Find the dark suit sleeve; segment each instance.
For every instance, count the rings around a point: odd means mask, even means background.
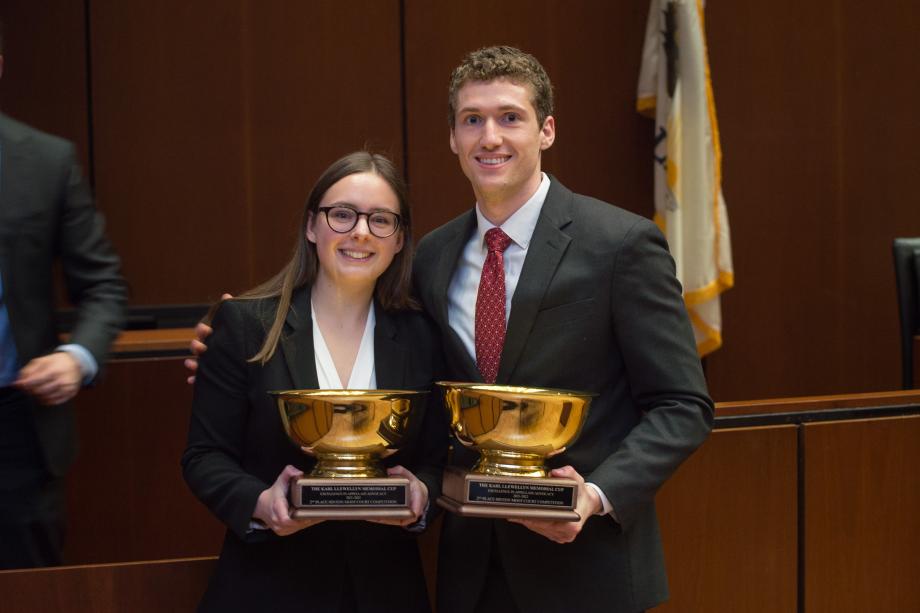
[[[398,349],[405,358],[404,370],[397,379],[381,378],[381,371],[378,366],[378,386],[385,388],[393,387],[429,392],[419,407],[420,420],[412,426],[410,440],[385,462],[390,466],[400,464],[413,473],[427,487],[429,499],[427,519],[430,520],[437,509],[436,500],[440,495],[442,473],[445,462],[448,439],[446,417],[439,389],[433,384],[443,376],[444,370],[440,339],[433,322],[423,313],[407,311],[398,315],[399,339]],[[377,354],[378,360],[387,358],[387,350]],[[394,351],[394,346],[387,344],[389,351]],[[428,524],[419,522],[423,526]]]
[[[432,379],[419,439],[417,459],[415,463],[414,473],[427,486],[429,497],[429,506],[426,521],[427,525],[440,510],[435,502],[441,494],[441,484],[444,467],[446,463],[449,440],[449,425],[441,391],[434,383],[444,378],[445,370],[443,351],[440,337],[433,323],[425,316],[424,321],[426,328],[425,356],[431,366]]]
[[[213,322],[214,331],[209,339],[207,352],[201,356],[195,386],[187,446],[182,461],[184,477],[193,493],[223,522],[241,538],[246,539],[256,502],[261,492],[271,485],[244,471],[241,465],[249,417],[247,347],[246,339],[247,325],[239,304],[232,301],[225,301],[219,308]]]
[[[708,394],[693,336],[670,254],[663,236],[651,222],[643,219],[631,229],[618,256],[613,279],[617,299],[612,304],[613,328],[626,370],[633,400],[642,413],[640,421],[621,442],[615,451],[585,479],[601,487],[613,506],[618,522],[627,530],[640,512],[651,504],[658,489],[706,438],[712,427],[713,406]]]
[[[73,146],[68,144],[63,161],[61,194],[62,206],[60,213],[57,247],[61,260],[67,289],[71,303],[75,305],[77,315],[70,341],[87,348],[101,368],[109,347],[123,324],[126,298],[126,286],[120,274],[120,262],[105,234],[103,218],[96,208],[75,157]]]

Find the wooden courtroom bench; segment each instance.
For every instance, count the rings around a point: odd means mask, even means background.
[[[688,613],[826,611],[847,612],[920,610],[920,582],[915,581],[920,562],[920,470],[920,391],[893,392],[725,403],[717,403],[716,428],[709,439],[664,486],[656,499],[666,552],[671,599],[655,611]]]
[[[29,570],[0,571],[0,609],[6,613],[39,613],[44,611],[62,613],[157,613],[194,611],[203,594],[216,559],[202,558],[75,566]]]

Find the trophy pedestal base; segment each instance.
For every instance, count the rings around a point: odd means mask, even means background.
[[[506,477],[471,473],[455,467],[447,467],[443,477],[443,494],[436,503],[454,514],[472,517],[538,519],[561,521],[579,521],[580,517],[574,510],[577,498],[578,483],[572,479],[545,477]]]
[[[301,508],[294,509],[291,513],[291,517],[295,519],[353,520],[392,519],[408,519],[413,517],[412,511],[408,508],[399,509],[363,508],[333,508],[329,507],[315,508]]]
[[[400,477],[370,478],[320,478],[304,477],[292,481],[291,488],[292,517],[298,519],[360,520],[375,519],[407,519],[414,516],[408,506],[409,479]]]

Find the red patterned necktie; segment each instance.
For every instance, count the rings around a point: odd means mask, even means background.
[[[506,332],[505,311],[506,294],[503,261],[503,252],[511,244],[511,238],[498,227],[486,231],[485,238],[488,252],[483,268],[477,297],[475,323],[475,343],[477,366],[485,382],[495,383]]]

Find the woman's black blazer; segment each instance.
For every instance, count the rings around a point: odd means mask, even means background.
[[[282,538],[267,530],[251,530],[251,516],[260,493],[271,485],[288,463],[308,473],[315,462],[287,439],[276,407],[267,390],[318,388],[314,357],[309,288],[296,291],[278,349],[265,365],[246,361],[260,349],[274,314],[275,300],[228,300],[217,310],[207,351],[200,359],[187,446],[182,462],[185,479],[194,493],[228,528],[218,566],[199,610],[206,611],[340,611],[352,606],[359,611],[428,611],[429,604],[414,534],[402,528],[358,521],[327,521]],[[375,364],[378,389],[430,389],[442,362],[440,343],[433,327],[421,312],[386,313],[377,305],[374,338]],[[414,472],[428,487],[431,502],[429,512],[435,509],[447,443],[446,415],[437,394],[430,395],[417,440],[387,460],[387,465],[402,464]]]

